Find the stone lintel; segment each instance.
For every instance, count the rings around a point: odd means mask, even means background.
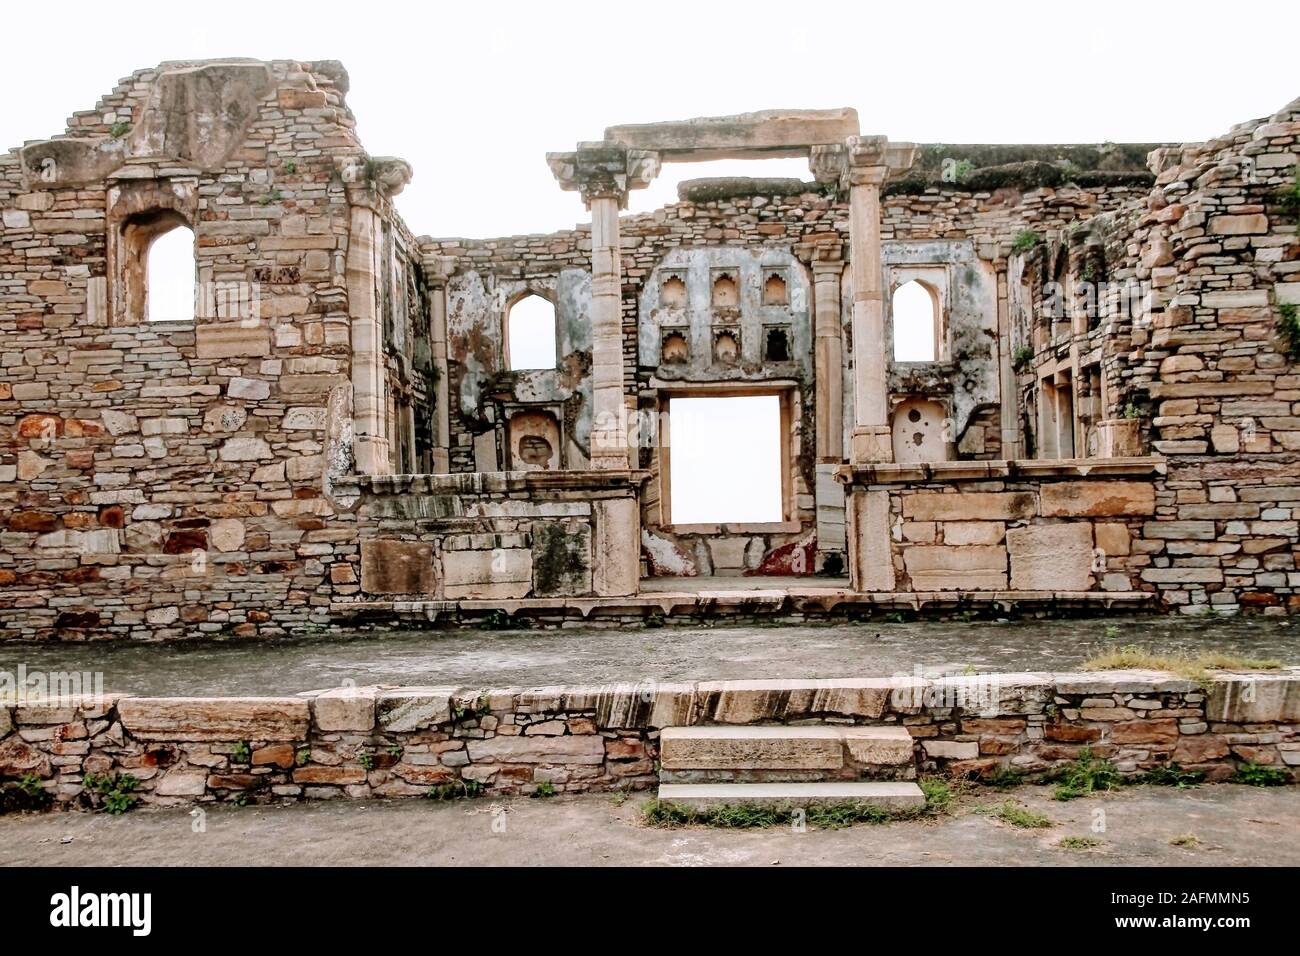
[[[858,114],[852,107],[826,110],[768,110],[727,116],[701,117],[678,121],[614,126],[605,129],[604,142],[660,152],[667,158],[679,161],[703,161],[724,158],[764,158],[807,155],[810,146],[840,143],[859,134]]]

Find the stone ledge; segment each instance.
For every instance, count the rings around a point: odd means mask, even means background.
[[[365,616],[375,618],[412,618],[454,624],[461,614],[470,620],[498,609],[510,615],[539,616],[561,615],[569,619],[596,620],[627,615],[661,614],[668,617],[707,613],[721,616],[754,613],[775,615],[789,612],[827,614],[853,607],[919,611],[929,607],[1030,605],[1043,607],[1080,606],[1107,608],[1155,603],[1159,595],[1145,591],[1033,591],[1019,590],[880,592],[859,592],[837,587],[810,587],[750,588],[645,592],[627,597],[580,597],[437,600],[364,600],[331,602],[330,615],[341,620]]]
[[[902,464],[890,463],[840,466],[834,473],[834,478],[842,484],[854,486],[900,484],[930,481],[975,481],[997,479],[1107,478],[1140,475],[1164,475],[1167,469],[1166,460],[1162,455],[1123,458],[1091,459],[959,461]]]
[[[353,475],[333,480],[333,490],[340,495],[358,495],[366,491],[376,495],[405,494],[446,494],[453,495],[498,494],[554,490],[633,491],[650,478],[650,472],[641,470],[567,470],[563,471],[540,471],[478,472],[459,474]]]

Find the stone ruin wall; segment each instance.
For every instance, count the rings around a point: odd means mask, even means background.
[[[276,635],[331,623],[330,603],[357,599],[365,557],[358,538],[380,528],[385,536],[449,551],[497,551],[507,539],[529,560],[510,592],[544,594],[553,561],[537,558],[532,523],[552,517],[529,490],[460,497],[475,510],[420,525],[427,498],[396,505],[348,482],[357,448],[390,470],[472,472],[503,467],[501,426],[464,404],[501,385],[559,404],[574,426],[570,462],[582,466],[581,426],[591,384],[582,310],[589,297],[590,229],[493,240],[415,239],[391,206],[410,168],[364,154],[346,105],[347,75],[336,62],[168,64],[132,75],[59,136],[0,156],[0,636],[19,639]],[[1080,280],[1100,259],[1108,276],[1150,279],[1154,292],[1147,323],[1101,322],[1074,347],[1101,353],[1112,416],[1131,404],[1141,410],[1135,446],[1167,457],[1167,474],[1153,475],[1154,513],[1089,516],[1129,530],[1130,554],[1109,554],[1094,587],[1116,572],[1173,607],[1295,608],[1300,386],[1273,333],[1277,306],[1297,302],[1295,216],[1276,197],[1295,178],[1296,105],[1265,122],[1245,124],[1218,141],[1159,153],[1157,192],[1138,175],[1079,175],[1080,186],[1027,174],[961,187],[923,179],[890,186],[881,202],[886,270],[941,254],[977,265],[1011,307],[1011,346],[1033,342],[1040,304],[1017,280],[1051,260]],[[821,191],[764,182],[712,192],[687,189],[685,202],[622,220],[624,377],[629,401],[646,410],[657,404],[642,312],[651,277],[674,255],[782,254],[812,300],[790,310],[792,328],[813,322],[819,271],[846,273],[847,209]],[[736,563],[773,571],[820,532],[822,549],[844,547],[845,516],[815,451],[814,379],[802,332],[788,370],[798,382],[795,521],[788,529],[674,534],[658,526],[656,454],[643,447],[642,522],[676,567],[700,571]],[[195,229],[200,282],[258,288],[256,322],[232,322],[220,297],[196,323],[132,323],[121,294],[121,225],[150,208],[180,217]],[[984,399],[998,348],[987,328],[956,348],[965,406],[938,379],[894,369],[894,391],[940,395],[964,416],[958,454],[969,461],[1010,457],[999,436],[1000,407]],[[520,382],[500,378],[501,311],[511,295],[542,290],[559,300],[569,347],[561,370]],[[941,544],[904,536],[905,497],[930,491],[1000,493],[1018,486],[942,484],[925,473],[916,488],[862,487],[890,495],[889,549],[905,582],[908,547]],[[461,305],[440,342],[434,304],[442,281]],[[446,596],[447,567],[437,563],[407,597]],[[848,276],[839,282],[846,369],[852,368]],[[582,543],[605,534],[592,514],[568,514]],[[599,548],[572,561],[598,595]],[[1027,257],[1011,247],[1025,228],[1049,239]],[[1030,398],[1044,350],[1023,371],[1016,389]],[[852,381],[844,380],[841,422],[852,422]],[[378,349],[359,348],[358,328],[369,321]],[[579,589],[570,575],[555,594]],[[1046,512],[1027,523],[1054,525]]]
[[[780,530],[742,525],[683,532],[661,526],[659,463],[652,435],[641,447],[639,465],[650,472],[641,496],[645,572],[653,574],[788,573],[796,550],[807,556],[800,564],[810,572],[816,566],[819,499],[840,500],[829,521],[840,528],[838,540],[821,543],[821,550],[844,550],[842,491],[824,475],[818,489],[815,424],[816,388],[810,335],[793,335],[794,363],[777,365],[754,363],[737,371],[650,364],[660,332],[652,279],[660,273],[690,271],[674,258],[702,252],[727,265],[743,260],[743,253],[791,256],[792,284],[810,293],[799,311],[811,326],[814,263],[840,263],[839,303],[845,347],[843,400],[844,448],[853,422],[852,396],[851,287],[847,266],[848,207],[809,183],[801,187],[789,180],[742,180],[729,185],[688,184],[680,191],[689,198],[654,212],[623,217],[619,227],[622,242],[624,373],[627,397],[647,419],[656,418],[659,396],[652,380],[700,382],[794,380],[798,382],[792,477],[796,519]],[[897,398],[924,394],[943,401],[959,415],[960,457],[997,458],[1000,452],[996,325],[997,275],[1005,271],[1013,239],[1021,230],[1062,231],[1079,219],[1116,209],[1144,193],[1141,174],[1089,185],[1017,186],[1014,180],[987,191],[922,182],[902,186],[882,199],[882,231],[887,268],[952,260],[988,274],[972,281],[972,301],[956,318],[978,316],[993,323],[975,334],[954,324],[954,359],[939,370],[895,371]],[[501,423],[485,420],[479,395],[515,378],[524,380],[523,390],[536,395],[532,372],[501,374],[505,304],[527,288],[557,298],[563,373],[571,376],[566,390],[545,396],[566,402],[566,422],[581,422],[590,396],[590,365],[565,351],[566,332],[584,313],[584,290],[566,300],[552,291],[574,272],[585,276],[590,266],[590,230],[584,227],[569,231],[486,240],[422,239],[424,256],[455,256],[459,269],[449,283],[448,338],[451,405],[450,460],[453,473],[499,468],[506,439]],[[690,325],[693,347],[707,332],[709,317],[699,289],[691,289]],[[953,379],[969,383],[969,396],[954,394]]]
[[[1087,282],[1146,283],[1146,294],[1137,309],[1101,309],[1081,351],[1101,350],[1111,399],[1106,417],[1136,414],[1139,447],[1166,457],[1168,474],[1156,480],[1156,507],[1131,546],[1144,584],[1157,588],[1163,603],[1189,610],[1253,608],[1292,609],[1300,605],[1300,576],[1296,565],[1300,492],[1300,377],[1278,331],[1279,307],[1300,302],[1300,246],[1296,232],[1296,209],[1281,198],[1296,186],[1300,101],[1267,119],[1245,123],[1209,143],[1157,151],[1157,183],[1149,193],[1031,253],[1035,268],[1061,276],[1068,288],[1083,289]],[[1041,299],[1022,318],[1019,342],[1032,341],[1030,323],[1051,324]],[[1033,388],[1034,367],[1021,375],[1022,389]]]
[[[0,156],[0,203],[5,231],[0,257],[0,631],[7,638],[270,636],[325,619],[332,560],[357,561],[351,530],[334,525],[335,505],[324,492],[325,472],[351,473],[351,322],[346,272],[351,209],[368,200],[396,235],[406,232],[379,189],[345,178],[366,162],[344,99],[348,76],[337,63],[241,62],[226,64],[170,64],[133,74],[90,111],[73,116],[66,135]],[[192,323],[139,323],[113,303],[108,272],[120,215],[157,206],[178,210],[195,232],[199,279],[219,289],[211,312]],[[252,286],[258,313],[249,322],[226,313]],[[192,122],[159,127],[166,102],[183,109]]]
[[[485,689],[445,687],[342,688],[287,697],[245,698],[153,698],[109,695],[0,705],[0,778],[35,778],[55,808],[99,808],[103,798],[86,780],[128,775],[139,783],[130,794],[148,806],[463,795],[472,784],[488,795],[641,790],[656,786],[659,728],[697,724],[806,723],[810,721],[905,726],[915,742],[911,776],[920,771],[986,777],[1002,771],[1037,778],[1084,755],[1110,760],[1125,778],[1172,766],[1224,781],[1246,762],[1281,769],[1300,780],[1300,680],[1293,674],[1223,675],[1206,684],[1150,671],[1099,674],[1026,674],[971,677],[689,683]]]

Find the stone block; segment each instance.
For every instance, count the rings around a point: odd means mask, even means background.
[[[997,545],[1003,542],[1005,534],[1005,526],[1002,522],[984,521],[974,522],[946,522],[942,524],[943,543],[950,546],[969,545]]]
[[[979,754],[979,744],[975,741],[924,740],[922,745],[927,755],[934,758],[967,760],[977,758]]]
[[[305,740],[308,732],[309,708],[307,700],[295,697],[163,698],[129,698],[118,701],[118,714],[124,729],[135,739],[145,741],[240,741]]]
[[[311,710],[316,729],[327,732],[353,731],[368,732],[374,728],[376,708],[376,688],[343,687],[327,690],[311,700]]]
[[[519,548],[496,548],[489,550],[450,551],[443,553],[442,562],[444,595],[447,599],[473,598],[494,599],[526,596],[532,587],[532,554],[530,550]]]
[[[1091,525],[1087,522],[1070,522],[1058,524],[1025,526],[1008,530],[1006,547],[1010,560],[1010,585],[1013,590],[1048,591],[1086,591],[1092,587],[1093,539]]]
[[[409,732],[434,727],[451,719],[451,701],[458,689],[451,687],[406,687],[382,692],[377,697],[377,714],[380,727],[384,732]]]
[[[196,353],[199,358],[257,357],[270,355],[271,345],[269,329],[261,324],[251,327],[232,322],[198,324],[196,331]]]
[[[663,728],[660,742],[660,760],[664,770],[838,770],[843,766],[845,749],[839,728],[824,726],[787,727],[783,726],[696,726]]]
[[[1095,546],[1108,557],[1129,555],[1131,551],[1131,536],[1126,525],[1115,523],[1097,523],[1093,527]]]
[[[467,748],[471,762],[521,763],[530,764],[571,764],[598,765],[604,762],[605,750],[604,738],[598,735],[569,735],[559,737],[537,736],[500,736],[467,742]]]
[[[1212,721],[1239,723],[1300,723],[1300,675],[1266,674],[1220,676],[1210,686],[1206,707],[1206,717]]]
[[[1040,488],[1041,514],[1045,517],[1099,517],[1150,516],[1155,512],[1155,487],[1151,482],[1097,480],[1086,481],[1046,482]]]
[[[433,545],[427,542],[410,541],[388,538],[372,538],[361,540],[361,572],[362,590],[370,594],[404,594],[433,595],[438,587],[433,561]]]
[[[532,525],[532,552],[533,592],[535,596],[568,596],[589,594],[592,589],[592,531],[589,523],[576,519],[535,521]]]
[[[904,550],[904,561],[914,590],[1001,590],[1007,587],[1007,549],[1003,546],[913,546]]]
[[[1037,502],[1031,492],[977,492],[925,493],[903,495],[903,515],[907,520],[922,521],[997,521],[1026,519],[1035,516]]]
[[[636,498],[601,499],[593,503],[593,516],[595,527],[593,543],[592,589],[598,596],[623,596],[635,594],[639,586],[640,568],[640,546],[639,515]]]
[[[208,774],[206,770],[186,768],[178,768],[167,771],[158,781],[154,793],[159,796],[193,796],[202,795],[206,789]]]
[[[890,532],[890,497],[888,492],[853,490],[848,499],[850,533],[848,537],[850,550],[852,579],[855,590],[871,592],[888,592],[894,590],[895,579]]]

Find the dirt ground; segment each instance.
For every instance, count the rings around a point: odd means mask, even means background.
[[[637,793],[622,801],[608,795],[439,803],[422,800],[317,803],[274,807],[210,807],[200,818],[187,809],[134,811],[119,818],[71,811],[0,818],[0,864],[11,866],[62,865],[167,865],[222,866],[254,864],[337,865],[647,865],[652,866],[773,865],[1178,865],[1227,866],[1300,865],[1300,799],[1295,788],[1264,789],[1225,784],[1188,789],[1138,787],[1064,803],[1052,800],[1050,788],[1029,786],[1002,793],[982,789],[959,799],[952,815],[939,819],[795,832],[788,825],[761,830],[650,827],[641,822],[640,807],[651,795]],[[1051,817],[1052,827],[1018,830],[990,812],[1008,801]],[[1078,849],[1058,845],[1067,836],[1101,840],[1098,846]],[[1192,836],[1180,847],[1170,841]]]

